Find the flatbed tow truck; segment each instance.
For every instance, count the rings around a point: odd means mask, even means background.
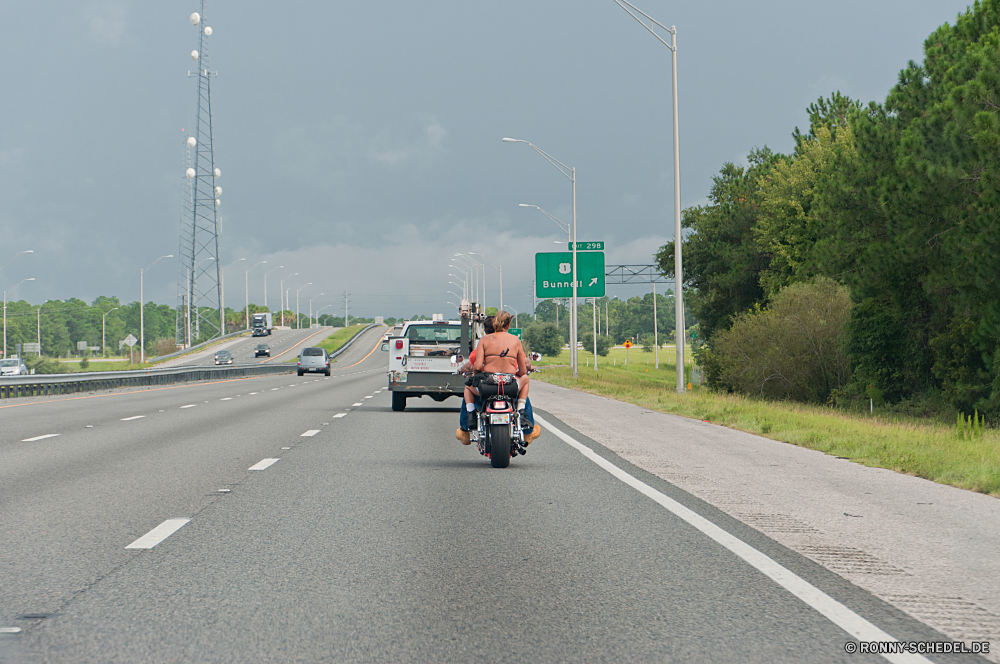
[[[389,353],[388,388],[392,395],[392,411],[404,411],[408,398],[428,397],[440,403],[450,397],[463,395],[465,378],[459,371],[484,334],[482,314],[477,303],[462,302],[459,321],[408,321],[397,336],[388,336],[380,348]]]

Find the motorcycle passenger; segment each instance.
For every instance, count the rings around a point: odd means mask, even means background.
[[[478,414],[476,407],[479,403],[478,390],[472,390],[473,384],[479,382],[474,376],[465,382],[463,407],[460,411],[460,426],[456,433],[456,437],[464,446],[471,443],[470,429],[478,426],[477,420]],[[525,445],[529,444],[540,436],[540,427],[533,424],[533,419],[531,403],[525,391],[525,400],[522,414],[523,422],[529,423],[529,427],[524,430]],[[459,371],[464,374],[469,374],[475,371],[474,367],[479,347],[470,354],[469,361],[461,367]],[[487,335],[494,335],[495,316],[489,316],[484,321],[484,328]],[[525,366],[523,371],[519,366],[517,376],[526,378],[532,367],[529,360],[525,357]],[[508,313],[508,325],[510,317]]]

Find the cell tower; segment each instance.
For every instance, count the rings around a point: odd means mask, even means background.
[[[197,77],[198,97],[194,128],[185,138],[185,192],[183,197],[179,257],[177,342],[191,345],[204,336],[212,337],[224,334],[219,255],[219,231],[218,210],[222,190],[216,183],[221,174],[214,161],[211,106],[211,80],[218,74],[209,70],[208,46],[212,28],[205,24],[205,0],[201,0],[201,13],[192,13],[189,22],[199,30],[199,48],[189,54],[198,66],[197,71],[188,71],[188,77]]]

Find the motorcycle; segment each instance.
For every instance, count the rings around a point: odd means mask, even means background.
[[[480,453],[490,459],[493,468],[507,468],[512,457],[526,454],[527,450],[525,444],[520,412],[515,409],[518,392],[517,382],[513,374],[491,374],[489,379],[485,380],[479,385],[480,403],[477,407],[477,417],[478,427],[471,431],[471,439],[475,442]]]

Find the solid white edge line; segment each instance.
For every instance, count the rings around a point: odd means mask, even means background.
[[[175,518],[168,519],[124,548],[128,549],[150,549],[164,540],[191,520],[188,518]]]
[[[267,468],[277,462],[280,458],[266,458],[255,464],[247,470],[256,471],[263,470]]]
[[[311,437],[316,435],[322,431],[320,430],[309,430],[300,435],[300,437]]]
[[[135,416],[134,416],[123,418],[122,417],[120,421],[130,421],[140,419],[146,417],[143,415],[137,415]]]
[[[618,479],[650,498],[724,547],[787,590],[859,641],[899,641],[878,627],[753,547],[745,543],[693,511],[634,477],[555,427],[537,414],[533,418],[559,438]],[[885,659],[896,664],[921,663],[931,664],[929,660],[920,655],[907,653],[903,654],[882,654]]]

